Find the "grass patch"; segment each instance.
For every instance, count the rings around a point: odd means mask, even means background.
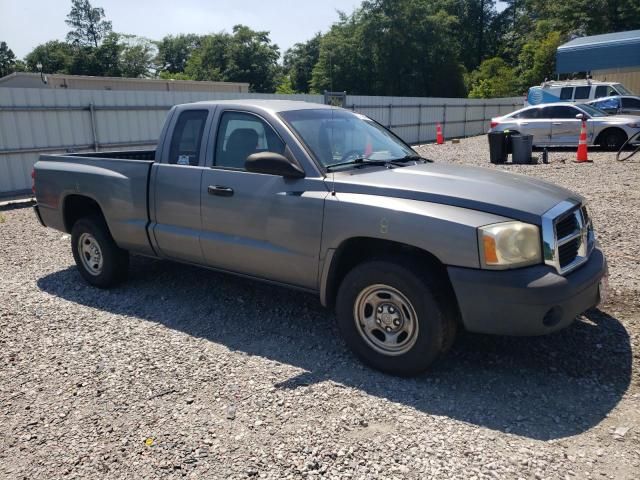
[[[0,214],[0,224],[5,223],[6,219],[5,217],[1,212]]]

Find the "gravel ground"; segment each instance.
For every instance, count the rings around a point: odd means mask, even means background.
[[[73,265],[68,236],[38,226],[30,208],[4,209],[0,234],[0,478],[152,478],[163,477],[218,478],[524,478],[637,478],[640,470],[640,394],[638,370],[640,343],[639,267],[640,162],[616,163],[611,153],[593,153],[594,164],[574,165],[572,152],[553,151],[550,165],[494,167],[544,178],[577,190],[588,198],[595,225],[610,262],[612,294],[609,301],[557,335],[528,339],[462,334],[451,353],[426,375],[410,380],[390,377],[365,368],[351,356],[337,335],[333,315],[320,307],[315,297],[181,265],[134,258],[129,282],[111,291],[98,291],[83,284]],[[489,165],[485,136],[447,145],[418,147],[422,153],[439,161]]]

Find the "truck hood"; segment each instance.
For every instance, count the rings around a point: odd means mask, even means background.
[[[557,204],[568,199],[574,199],[579,202],[584,201],[581,196],[564,188],[531,177],[503,172],[493,169],[464,166],[442,163],[426,163],[417,165],[386,169],[368,167],[336,173],[332,179],[332,173],[326,178],[329,188],[333,188],[336,193],[353,193],[411,199],[455,206],[486,212],[539,225],[541,221],[541,215]]]

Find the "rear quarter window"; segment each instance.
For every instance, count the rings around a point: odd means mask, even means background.
[[[521,111],[521,112],[513,116],[513,118],[522,119],[532,119],[539,118],[541,109],[539,108],[532,108],[530,109]]]

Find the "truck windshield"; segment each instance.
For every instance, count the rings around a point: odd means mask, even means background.
[[[633,95],[633,93],[621,84],[614,84],[615,89],[622,95]]]
[[[279,114],[284,120],[306,144],[318,161],[322,163],[325,168],[337,164],[354,165],[368,161],[377,163],[397,160],[416,156],[415,152],[407,145],[386,129],[365,116],[340,109],[308,109],[282,112]]]

